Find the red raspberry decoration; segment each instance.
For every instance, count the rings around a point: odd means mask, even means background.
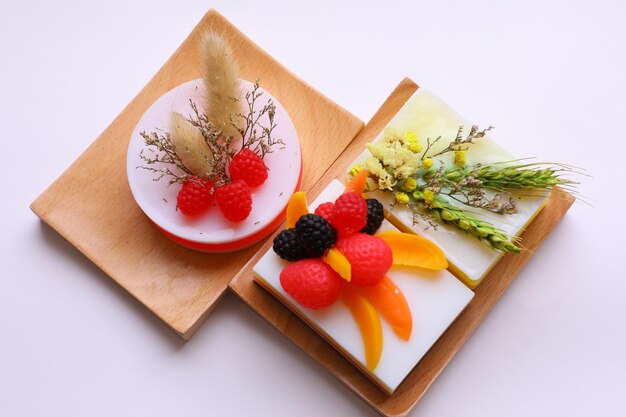
[[[242,221],[248,217],[252,209],[252,204],[251,191],[248,185],[243,180],[237,180],[218,188],[215,193],[215,197],[219,207],[224,216],[229,220],[235,222]]]
[[[337,243],[335,247],[347,258],[351,265],[351,279],[350,283],[360,286],[367,286],[374,285],[381,281],[392,265],[393,261],[393,257],[391,249],[387,243],[378,237],[361,233],[358,233],[344,239],[340,239]]]
[[[268,176],[268,171],[261,157],[247,148],[243,148],[240,152],[237,153],[229,165],[229,171],[232,181],[243,180],[251,187],[255,187],[259,186],[265,182]]]
[[[348,236],[357,232],[363,228],[367,223],[367,219],[368,207],[365,199],[360,195],[354,192],[348,192],[340,196],[335,202],[335,206],[331,216],[330,222],[339,232],[340,236]]]
[[[214,181],[209,181],[197,177],[193,177],[185,182],[178,194],[177,199],[177,206],[184,215],[189,216],[195,216],[204,212],[209,208],[213,201],[214,197],[211,191]]]
[[[285,291],[301,305],[313,309],[320,309],[331,305],[336,302],[340,294],[342,279],[331,267],[324,262],[318,259],[305,259],[292,263],[282,270],[280,277],[281,285]]]
[[[335,204],[331,202],[327,202],[319,205],[315,210],[314,214],[316,214],[324,218],[329,221],[333,212],[335,205]]]

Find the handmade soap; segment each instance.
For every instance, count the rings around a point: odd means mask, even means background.
[[[375,191],[367,194],[367,198],[376,198],[385,206],[390,221],[402,231],[418,234],[431,240],[443,250],[449,262],[449,269],[471,288],[475,288],[498,261],[502,255],[475,238],[454,227],[442,224],[435,225],[420,216],[415,216],[412,210],[395,202],[394,193]],[[428,139],[432,141],[441,136],[443,138],[430,148],[429,154],[435,154],[447,146],[455,137],[460,126],[464,126],[467,133],[471,125],[443,101],[425,89],[420,88],[411,97],[389,123],[387,127],[392,128],[399,132],[413,132],[419,140],[421,147],[426,149]],[[525,192],[511,194],[517,209],[517,213],[504,215],[470,207],[460,206],[470,212],[476,217],[487,221],[499,228],[509,236],[517,236],[542,208],[547,198],[547,192]],[[481,164],[516,160],[517,159],[493,141],[488,135],[475,141],[466,152],[467,164]],[[453,153],[448,153],[436,158],[439,162],[453,167]],[[365,161],[373,155],[366,149],[351,166]],[[383,129],[373,142],[381,140],[384,134]]]
[[[137,203],[154,224],[166,235],[180,244],[198,250],[210,252],[223,252],[237,250],[255,243],[267,236],[280,225],[290,195],[300,186],[302,178],[302,161],[299,142],[295,127],[285,109],[269,92],[259,89],[262,94],[262,103],[273,102],[276,107],[274,118],[276,126],[272,133],[283,141],[274,151],[265,155],[264,162],[270,170],[266,182],[252,189],[252,210],[244,221],[234,222],[226,219],[214,202],[205,215],[191,217],[183,215],[177,206],[177,197],[181,184],[170,184],[168,177],[157,181],[158,174],[138,168],[147,166],[142,156],[151,155],[140,132],[159,132],[168,126],[172,111],[177,111],[185,117],[193,117],[190,101],[201,107],[206,89],[199,78],[183,84],[163,95],[148,109],[137,125],[130,140],[127,161],[127,171],[130,188]],[[245,95],[254,89],[254,83],[241,80],[241,101],[245,101]],[[270,121],[266,114],[258,121],[263,126],[270,126]],[[237,150],[241,145],[239,140],[233,147]],[[162,168],[165,164],[154,164],[155,168]],[[172,171],[179,173],[177,167],[171,167]]]
[[[254,267],[255,281],[279,299],[382,388],[387,393],[392,393],[472,299],[474,294],[447,270],[437,271],[408,267],[392,267],[387,276],[404,294],[412,316],[412,330],[408,340],[402,340],[383,316],[381,317],[382,329],[382,351],[379,362],[373,370],[368,369],[364,340],[358,325],[351,312],[341,299],[329,307],[318,310],[314,310],[303,307],[287,294],[282,287],[280,281],[280,273],[289,263],[281,259],[270,249]],[[333,201],[344,192],[344,185],[335,179],[308,208],[312,213],[320,203]],[[386,220],[380,230],[397,230]]]

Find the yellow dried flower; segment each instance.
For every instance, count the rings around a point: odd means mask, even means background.
[[[411,164],[406,164],[399,167],[394,170],[394,177],[400,179],[408,178],[409,177],[416,173],[416,167]]]
[[[397,202],[401,204],[408,204],[410,200],[409,195],[403,192],[396,192],[395,194],[396,202]]]
[[[425,203],[430,205],[434,201],[435,195],[435,194],[432,190],[428,189],[425,189],[423,194]]]
[[[395,186],[396,182],[391,176],[389,176],[382,178],[382,177],[378,179],[378,185],[380,189],[392,191],[394,186]]]
[[[386,148],[386,144],[385,144],[381,141],[382,142],[374,143],[368,143],[367,142],[366,147],[372,155],[376,158],[380,160],[382,160],[382,154],[385,148]]]
[[[431,167],[432,169],[433,162],[431,158],[424,158],[422,162],[422,166],[427,172]]]
[[[378,178],[378,184],[379,188],[383,189],[392,190],[394,185],[395,185],[395,181],[391,175],[385,170],[380,161],[380,160],[375,157],[372,157],[365,161],[365,167],[369,172],[373,176]]]
[[[413,175],[419,166],[419,158],[409,150],[403,147],[400,142],[388,142],[380,141],[373,144],[367,144],[367,148],[377,160],[385,166],[391,169],[394,177],[399,179],[403,179]]]
[[[467,163],[466,152],[465,150],[454,151],[454,163],[460,167],[463,168],[465,167]]]
[[[365,166],[368,171],[373,175],[377,177],[381,177],[387,174],[388,175],[381,163],[376,157],[370,157],[372,158],[368,158],[365,162]]]
[[[409,131],[404,134],[405,140],[405,144],[408,149],[412,152],[414,153],[418,153],[422,151],[422,147],[419,143],[418,137],[417,136],[414,132],[410,131]]]
[[[391,127],[386,127],[383,132],[383,141],[389,143],[396,141],[398,141],[401,139],[399,134],[395,128]]]
[[[363,168],[362,164],[358,163],[351,167],[349,171],[349,175],[352,177],[356,176]]]
[[[420,153],[423,149],[421,145],[417,142],[411,142],[408,146],[408,148],[411,152],[416,153]]]
[[[406,132],[405,133],[405,137],[408,141],[409,142],[417,142],[418,140],[417,135],[412,131],[408,131]]]
[[[405,191],[410,192],[416,189],[417,185],[417,183],[416,179],[412,177],[408,177],[403,183],[401,188]]]

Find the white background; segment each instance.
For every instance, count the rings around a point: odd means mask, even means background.
[[[516,154],[584,166],[594,175],[579,186],[583,195],[596,200],[593,208],[577,203],[416,407],[413,416],[623,416],[626,412],[626,275],[624,271],[626,224],[624,193],[625,136],[626,8],[624,1],[485,1],[358,2],[307,2],[297,6],[266,1],[171,1],[33,2],[2,0],[0,6],[0,193],[3,197],[0,222],[0,416],[12,416],[345,416],[374,414],[367,406],[235,298],[228,295],[188,344],[182,341],[27,209],[30,202],[70,165],[150,79],[210,7],[214,7],[279,61],[363,120],[368,120],[402,77],[408,76],[435,92],[472,121],[496,125],[495,138]]]

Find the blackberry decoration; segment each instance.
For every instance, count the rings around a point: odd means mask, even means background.
[[[316,214],[307,214],[300,217],[295,226],[297,237],[309,257],[319,257],[323,255],[325,251],[334,245],[337,239],[337,232],[326,219]]]
[[[378,200],[374,199],[367,199],[366,201],[368,210],[367,211],[367,222],[366,226],[361,229],[360,232],[372,235],[376,233],[382,224],[384,217],[384,211],[383,206]]]
[[[290,228],[281,231],[273,240],[273,250],[281,258],[291,262],[301,260],[306,258],[307,254],[303,247],[297,238],[296,229]]]

